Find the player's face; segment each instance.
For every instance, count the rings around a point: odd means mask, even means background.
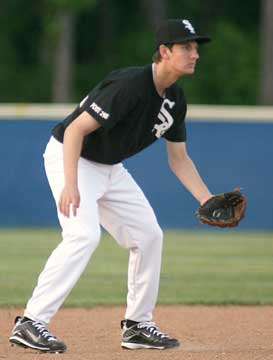
[[[191,41],[187,42],[178,44],[174,44],[171,50],[170,59],[170,65],[174,72],[176,72],[180,76],[182,75],[193,74],[195,69],[196,63],[199,57],[198,50],[198,45],[196,41]]]

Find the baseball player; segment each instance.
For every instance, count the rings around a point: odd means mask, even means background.
[[[209,41],[209,37],[198,35],[190,21],[179,19],[163,20],[156,31],[156,50],[152,64],[141,67],[131,67],[113,71],[93,89],[88,94],[68,117],[54,128],[44,154],[46,174],[56,203],[63,240],[52,253],[39,277],[37,285],[25,308],[24,316],[16,318],[15,325],[10,338],[10,343],[46,352],[59,353],[66,352],[67,346],[50,333],[47,326],[81,276],[89,260],[99,243],[101,233],[100,226],[107,230],[122,248],[129,249],[128,285],[127,306],[124,319],[121,323],[121,347],[131,349],[165,349],[179,346],[179,341],[163,332],[154,324],[152,315],[157,300],[159,283],[163,234],[152,208],[142,191],[122,164],[123,160],[134,155],[161,138],[165,138],[170,168],[181,182],[201,205],[212,196],[202,180],[195,166],[186,151],[186,132],[185,128],[186,102],[182,89],[175,83],[180,77],[194,73],[196,63],[198,59],[198,45]]]

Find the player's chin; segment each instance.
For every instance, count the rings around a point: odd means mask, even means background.
[[[183,69],[183,71],[181,71],[181,75],[189,75],[194,74],[195,70],[195,67],[194,66],[190,66],[188,67]]]
[[[189,75],[194,73],[195,71],[195,66],[191,66],[187,68],[187,74],[189,74]]]

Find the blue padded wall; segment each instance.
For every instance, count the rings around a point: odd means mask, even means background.
[[[240,224],[240,229],[273,230],[273,124],[260,123],[209,122],[197,121],[188,123],[187,128],[188,135],[187,148],[200,173],[212,192],[216,193],[230,190],[237,186],[241,186],[248,199],[248,207],[245,220]],[[0,160],[1,164],[0,187],[0,226],[5,227],[34,226],[57,226],[55,205],[46,178],[43,165],[43,152],[50,135],[50,131],[57,121],[47,120],[24,120],[0,120]],[[194,211],[198,205],[195,200],[180,184],[168,167],[164,139],[160,141],[136,156],[125,161],[125,165],[142,188],[154,208],[161,226],[168,228],[187,228],[196,229],[200,228],[194,215]]]

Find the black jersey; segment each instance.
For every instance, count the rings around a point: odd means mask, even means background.
[[[186,101],[182,90],[176,83],[167,88],[164,97],[160,97],[156,90],[153,79],[152,64],[142,67],[130,67],[112,72],[90,92],[74,111],[62,122],[53,129],[52,134],[58,141],[63,142],[64,131],[69,124],[83,112],[86,111],[100,123],[101,127],[84,137],[81,155],[82,157],[93,161],[105,164],[115,164],[139,152],[157,140],[161,137],[173,142],[186,141],[186,133],[184,120],[186,113]]]

